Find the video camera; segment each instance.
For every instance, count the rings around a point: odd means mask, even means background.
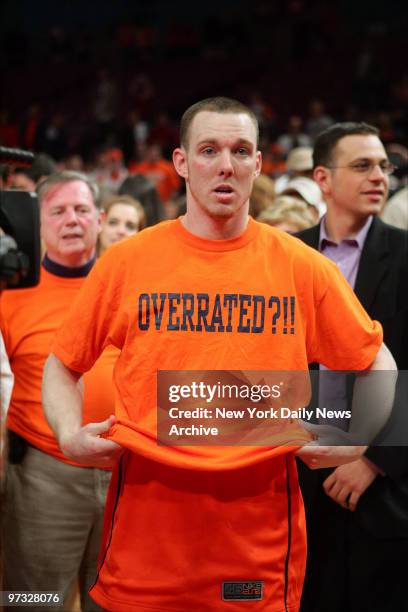
[[[39,283],[41,252],[39,208],[37,196],[33,193],[21,191],[5,190],[0,189],[0,269],[0,288],[25,288],[34,286]],[[24,167],[31,167],[34,160],[34,154],[23,150],[0,147],[0,164],[4,170],[4,176],[0,177],[4,184],[9,165]]]

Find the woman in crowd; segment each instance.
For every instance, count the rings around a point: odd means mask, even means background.
[[[144,210],[140,202],[127,195],[117,195],[111,197],[105,201],[103,207],[105,214],[99,239],[99,253],[101,254],[110,246],[116,242],[135,234],[146,226],[146,222]]]

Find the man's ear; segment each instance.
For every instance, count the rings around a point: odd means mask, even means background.
[[[317,166],[314,170],[313,175],[313,179],[319,186],[321,190],[323,195],[328,195],[331,190],[331,174],[330,169],[323,166]]]
[[[256,179],[258,177],[261,172],[262,168],[262,155],[261,151],[257,151],[256,156],[256,168],[254,174]]]
[[[176,148],[173,152],[173,163],[176,171],[182,178],[187,179],[188,177],[187,154],[184,148]]]

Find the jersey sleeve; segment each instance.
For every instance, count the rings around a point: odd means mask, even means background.
[[[371,365],[382,343],[383,335],[380,323],[371,319],[338,268],[334,263],[325,259],[325,265],[320,269],[314,281],[318,286],[314,295],[318,296],[315,303],[313,324],[310,329],[310,335],[308,339],[308,362],[318,362],[333,370],[365,370]]]
[[[121,299],[121,285],[118,273],[115,275],[109,259],[102,258],[97,263],[87,278],[68,312],[67,316],[62,325],[57,332],[51,350],[67,367],[75,371],[83,373],[89,370],[107,346],[111,345],[121,348],[121,325],[119,314]]]

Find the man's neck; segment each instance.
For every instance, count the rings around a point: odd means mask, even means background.
[[[338,243],[347,238],[354,238],[364,226],[369,216],[356,216],[346,212],[339,211],[333,207],[329,206],[325,218],[325,226],[328,237],[335,242]]]
[[[249,218],[248,213],[248,206],[244,207],[231,217],[211,216],[197,208],[189,210],[187,205],[187,212],[182,218],[182,223],[186,230],[195,235],[201,238],[212,240],[226,240],[238,237],[244,233],[247,227]]]
[[[242,219],[206,218],[199,222],[190,215],[187,212],[182,219],[183,226],[191,233],[201,238],[212,240],[225,240],[235,238],[243,234],[247,227],[249,217],[247,216]]]

